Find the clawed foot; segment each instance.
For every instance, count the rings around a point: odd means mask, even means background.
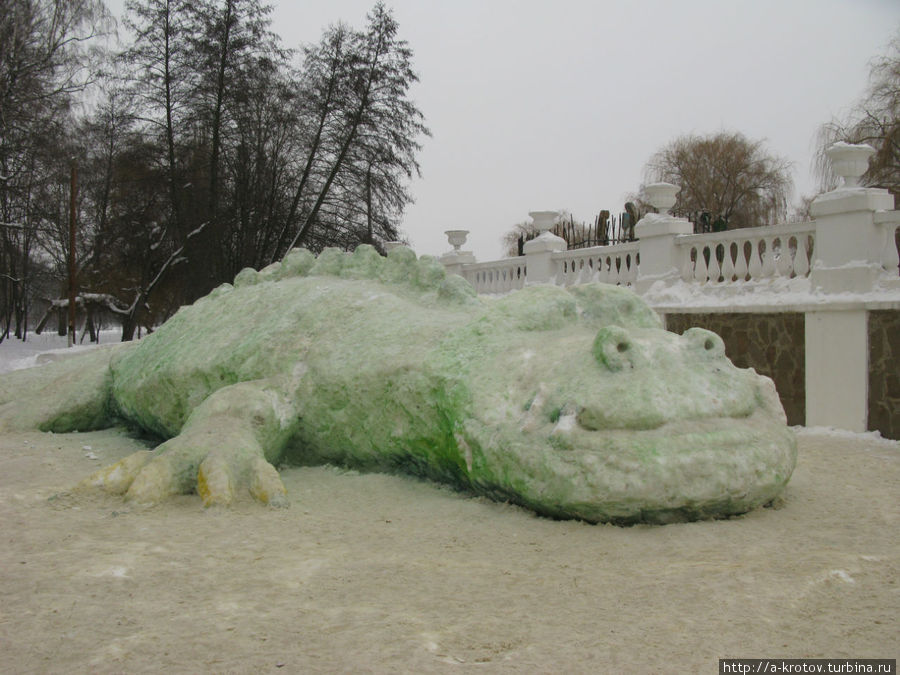
[[[279,507],[288,506],[286,491],[276,469],[266,460],[276,458],[293,432],[297,415],[287,396],[269,381],[241,383],[222,388],[210,396],[194,410],[178,434],[152,452],[138,452],[96,473],[84,482],[88,487],[97,487],[112,493],[125,495],[126,499],[141,504],[155,504],[173,495],[197,492],[206,506],[229,506],[244,489],[263,504]]]
[[[167,442],[155,451],[139,451],[95,473],[81,483],[81,487],[98,488],[113,494],[124,494],[127,500],[140,504],[156,504],[173,495],[195,492],[201,496],[204,506],[229,506],[242,489],[246,489],[256,500],[274,507],[288,507],[287,493],[275,468],[264,459],[258,447],[223,448],[205,449],[206,441],[212,440],[179,436]]]
[[[288,507],[286,491],[276,469],[261,456],[255,455],[244,460],[231,456],[224,452],[214,451],[207,456],[200,465],[196,480],[197,491],[203,500],[204,506],[227,505],[233,501],[236,488],[245,487],[255,499],[263,503],[275,507]]]

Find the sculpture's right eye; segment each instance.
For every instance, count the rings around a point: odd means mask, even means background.
[[[725,357],[725,346],[721,337],[714,332],[697,327],[692,327],[683,333],[683,338],[687,343],[690,350],[707,358],[720,359]]]

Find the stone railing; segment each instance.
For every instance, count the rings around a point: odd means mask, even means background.
[[[687,282],[726,284],[782,278],[808,278],[812,269],[816,230],[814,221],[696,235],[678,234],[672,241],[678,263],[675,267],[678,277]],[[641,241],[571,250],[551,251],[551,274],[546,280],[537,282],[569,286],[575,284],[597,282],[634,287],[639,277],[641,257]],[[494,261],[465,263],[453,270],[468,280],[479,293],[494,294],[507,292],[523,287],[527,281],[534,282],[534,274],[526,276],[528,255]],[[896,246],[885,245],[881,262],[883,268],[897,274],[900,260]],[[885,242],[894,236],[898,223],[885,223],[883,227]]]
[[[619,285],[632,286],[637,279],[639,258],[638,253],[639,247],[638,242],[630,242],[611,246],[595,247],[553,253],[552,258],[555,265],[555,283],[567,286],[580,283],[599,282]]]
[[[678,256],[682,261],[678,268],[682,280],[703,283],[739,283],[744,281],[769,279],[775,277],[796,278],[809,276],[814,258],[815,224],[811,222],[800,223],[696,235],[683,235],[676,237],[674,244],[679,250]]]
[[[677,282],[718,288],[795,279],[808,280],[811,288],[827,293],[869,293],[875,288],[900,288],[900,253],[894,239],[900,223],[900,212],[893,210],[893,198],[886,190],[860,187],[858,181],[873,150],[869,147],[838,144],[828,151],[836,173],[844,179],[843,187],[818,196],[810,206],[814,221],[695,235],[689,221],[669,215],[669,209],[675,204],[678,186],[662,183],[646,186],[648,202],[659,212],[646,215],[635,227],[637,242],[567,251],[565,241],[549,232],[557,213],[548,211],[531,212],[539,236],[525,244],[525,256],[489,262],[476,262],[473,255],[459,250],[465,239],[466,231],[448,231],[455,250],[441,258],[449,270],[466,277],[480,293],[504,293],[535,282],[569,285],[594,281],[630,286],[641,293]]]
[[[491,294],[504,293],[522,288],[525,284],[526,278],[526,266],[524,256],[497,261],[465,264],[459,272],[466,280],[470,282],[478,293]]]

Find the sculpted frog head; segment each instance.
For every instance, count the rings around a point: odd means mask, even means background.
[[[697,327],[679,335],[663,330],[659,317],[634,293],[611,285],[595,284],[564,289],[550,286],[532,287],[493,301],[494,323],[480,329],[493,344],[469,370],[475,415],[464,433],[481,452],[472,453],[472,474],[485,485],[500,485],[518,500],[553,515],[575,515],[590,521],[663,522],[740,513],[773,500],[787,483],[796,462],[796,446],[771,380],[750,369],[738,369],[727,358],[721,337]]]

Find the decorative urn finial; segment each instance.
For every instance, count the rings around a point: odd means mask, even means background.
[[[844,142],[837,142],[828,148],[826,152],[835,174],[843,178],[843,188],[854,188],[859,186],[859,179],[867,170],[870,157],[876,153],[875,149],[867,144],[851,144]]]
[[[659,215],[670,216],[670,210],[675,204],[677,200],[676,194],[680,191],[680,187],[666,182],[659,182],[644,186],[644,191],[650,204],[659,211]]]

